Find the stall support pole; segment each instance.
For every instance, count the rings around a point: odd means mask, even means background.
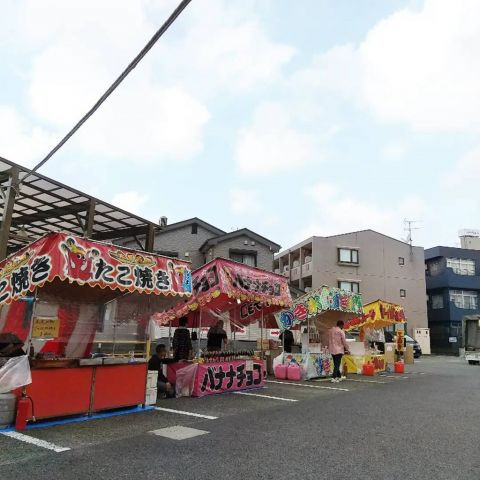
[[[201,340],[202,326],[201,328],[202,322],[202,308],[200,308],[199,311],[199,329],[198,342],[197,353],[197,357],[200,358],[200,352]]]
[[[168,353],[170,356],[171,348],[171,319],[169,322],[168,339]]]
[[[263,327],[264,321],[263,312],[263,308],[262,308],[260,324],[261,336],[261,357],[262,361],[264,359],[263,344]]]

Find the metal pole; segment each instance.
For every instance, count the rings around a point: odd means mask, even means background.
[[[201,337],[202,329],[201,331],[202,317],[202,308],[200,308],[199,311],[199,331],[198,342],[197,357],[200,358],[200,351],[201,341]]]
[[[12,167],[10,171],[10,185],[8,186],[4,201],[3,217],[2,220],[0,234],[0,261],[6,258],[8,249],[8,243],[15,202],[15,198],[18,192],[19,170],[17,167]]]
[[[263,352],[263,308],[262,306],[261,317],[260,329],[261,331],[261,359],[263,360],[264,357]]]

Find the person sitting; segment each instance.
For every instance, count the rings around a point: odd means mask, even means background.
[[[207,336],[207,351],[222,351],[222,341],[226,349],[228,345],[228,338],[226,333],[223,327],[224,324],[222,320],[218,320],[216,324],[209,329]]]
[[[167,398],[171,398],[175,396],[175,387],[170,383],[166,377],[163,372],[163,365],[175,362],[175,359],[166,358],[166,348],[164,344],[157,344],[155,351],[156,353],[151,357],[148,363],[148,370],[158,371],[157,392],[160,393],[165,394]]]
[[[193,349],[189,330],[186,327],[188,321],[187,317],[183,317],[179,319],[179,327],[175,331],[173,338],[173,345],[174,357],[176,361],[183,360],[187,360],[191,359]]]

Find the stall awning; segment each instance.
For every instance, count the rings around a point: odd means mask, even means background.
[[[355,318],[347,322],[345,326],[345,330],[348,331],[356,329],[369,328],[375,329],[397,324],[401,323],[405,323],[405,314],[402,306],[381,300],[379,300],[366,304],[363,308],[363,315]]]
[[[98,287],[106,292],[111,291],[186,297],[191,297],[192,285],[190,263],[153,254],[133,250],[115,245],[89,240],[69,234],[57,232],[45,236],[0,262],[0,304],[6,304],[23,297],[39,288],[54,284],[58,290],[72,283],[93,287]]]
[[[280,329],[290,329],[296,325],[302,324],[321,316],[331,316],[340,319],[347,319],[352,316],[356,316],[362,313],[362,295],[328,286],[323,286],[320,288],[312,291],[296,299],[290,308],[275,315]]]
[[[283,276],[226,259],[217,258],[192,273],[193,295],[189,301],[168,311],[155,314],[152,318],[158,325],[165,325],[185,315],[189,318],[189,326],[197,325],[197,313],[202,310],[202,325],[206,326],[214,321],[214,317],[209,319],[208,312],[218,313],[229,312],[235,312],[237,322],[246,325],[258,319],[262,312],[266,315],[287,307],[291,304],[291,299],[287,279]]]

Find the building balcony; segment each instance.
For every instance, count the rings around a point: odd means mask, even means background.
[[[313,273],[313,262],[311,261],[302,265],[301,270],[302,279],[304,277],[311,276]]]
[[[295,267],[294,266],[291,270],[291,275],[290,277],[292,281],[300,279],[300,277],[301,267],[299,266]]]

